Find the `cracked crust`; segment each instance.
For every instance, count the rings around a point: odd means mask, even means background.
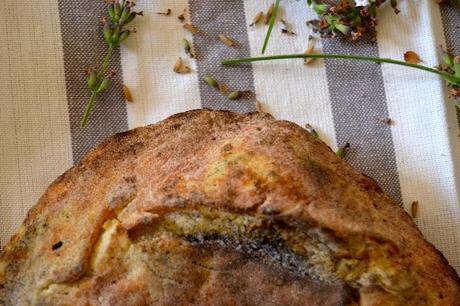
[[[359,173],[335,155],[327,146],[293,123],[275,120],[267,114],[255,113],[243,115],[219,111],[198,110],[175,115],[157,124],[113,136],[93,150],[78,164],[53,182],[0,255],[0,304],[13,305],[190,305],[460,305],[460,284],[458,277],[439,251],[425,240],[409,216],[369,178]]]

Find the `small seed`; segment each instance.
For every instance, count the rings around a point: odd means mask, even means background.
[[[311,35],[308,40],[308,44],[307,48],[304,53],[305,54],[310,55],[308,54],[313,54],[315,50],[315,40]],[[313,58],[305,58],[304,60],[304,64],[307,65],[312,63],[315,59]]]
[[[234,91],[230,93],[228,97],[229,100],[238,100],[241,96],[241,92],[237,91]]]
[[[127,86],[123,84],[122,90],[123,88],[123,93],[125,100],[129,102],[133,102],[133,100],[132,95],[130,90]]]
[[[167,16],[171,15],[172,11],[169,7],[166,12],[158,12],[155,14]]]
[[[232,38],[224,34],[219,34],[219,37],[222,42],[228,46],[234,46],[236,45],[236,41]]]
[[[253,19],[253,22],[248,26],[253,26],[258,24],[261,20],[264,14],[261,10],[260,12],[257,13]]]
[[[184,28],[193,34],[197,34],[199,31],[197,27],[190,23],[185,23],[183,26]]]
[[[419,202],[417,201],[413,201],[411,205],[411,214],[413,218],[416,218],[418,211]]]
[[[218,82],[213,78],[210,76],[207,76],[203,77],[203,80],[210,86],[216,88],[220,87],[219,86]]]
[[[274,4],[271,4],[267,11],[265,18],[265,24],[268,25],[273,14],[274,6]]]
[[[229,90],[229,87],[224,83],[219,83],[218,85],[220,93],[222,94],[226,94]]]

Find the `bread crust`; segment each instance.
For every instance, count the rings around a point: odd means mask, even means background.
[[[358,172],[334,154],[322,141],[314,138],[305,129],[286,121],[278,121],[264,113],[238,114],[224,111],[196,110],[174,115],[159,123],[113,136],[91,151],[84,159],[53,182],[37,204],[30,210],[24,223],[0,254],[0,304],[13,305],[190,305],[249,305],[253,304],[288,305],[460,305],[460,280],[441,253],[425,240],[408,214],[377,186],[372,179]]]

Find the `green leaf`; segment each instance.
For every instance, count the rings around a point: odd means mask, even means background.
[[[280,3],[280,0],[276,0],[275,3],[273,10],[273,12],[270,20],[269,25],[263,46],[262,50],[262,54],[264,54],[268,45],[269,40],[274,26],[276,20],[279,7]]]

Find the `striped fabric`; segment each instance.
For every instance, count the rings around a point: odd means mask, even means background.
[[[105,138],[114,133],[156,122],[174,113],[202,107],[246,112],[256,110],[256,99],[262,102],[263,109],[278,118],[293,121],[301,125],[309,123],[319,131],[320,137],[334,149],[349,142],[352,147],[347,157],[350,163],[379,182],[382,187],[408,210],[413,201],[419,201],[419,212],[416,221],[426,237],[440,249],[456,269],[460,272],[460,179],[460,144],[459,117],[453,104],[448,99],[442,80],[430,74],[394,66],[331,60],[318,60],[306,68],[300,60],[263,63],[234,67],[223,67],[218,63],[221,58],[259,55],[267,26],[248,27],[253,17],[272,3],[268,0],[177,0],[137,1],[145,16],[134,21],[138,30],[114,56],[112,69],[118,71],[113,88],[100,97],[89,127],[83,130],[79,126],[79,121],[88,98],[84,77],[84,68],[101,61],[106,47],[101,36],[100,17],[105,14],[105,5],[102,0],[31,0],[23,1],[5,0],[1,7],[0,32],[0,67],[4,68],[0,76],[0,243],[4,244],[51,181],[77,161],[90,149]],[[351,43],[340,39],[318,41],[316,50],[331,53],[362,54],[398,58],[407,50],[415,50],[429,67],[439,63],[438,45],[447,45],[460,53],[460,7],[439,7],[434,0],[401,0],[401,13],[395,16],[390,8],[381,10],[378,44],[366,42]],[[300,53],[305,50],[310,30],[304,23],[316,15],[305,6],[305,1],[283,0],[280,15],[292,24],[297,36],[282,35],[280,22],[275,27],[267,54]],[[204,75],[211,75],[236,90],[255,92],[232,102],[202,81]],[[171,69],[179,55],[186,59],[194,72],[178,76]],[[186,32],[176,17],[187,8],[187,19],[201,30],[196,36]],[[185,55],[180,42],[185,36],[193,43],[198,58],[191,60]],[[218,34],[226,34],[239,42],[235,48],[226,47],[218,38]],[[126,104],[119,89],[125,83],[132,91],[134,102]],[[156,15],[169,8],[173,11],[171,16]],[[392,118],[395,123],[387,126],[381,118]]]

